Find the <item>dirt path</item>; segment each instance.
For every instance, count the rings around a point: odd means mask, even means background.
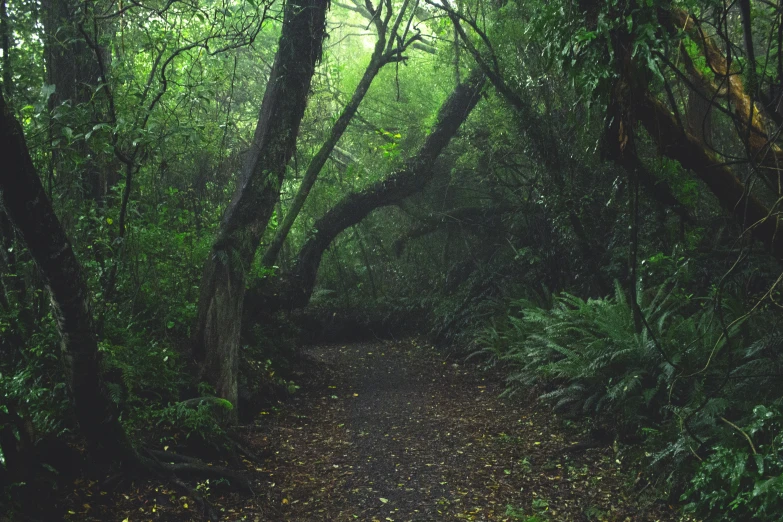
[[[530,522],[542,520],[576,521],[581,520],[675,520],[659,506],[642,506],[620,471],[610,448],[573,452],[564,450],[579,441],[576,434],[562,428],[560,421],[524,400],[498,400],[503,384],[459,360],[447,360],[430,348],[408,341],[318,347],[307,350],[312,372],[302,380],[302,389],[277,413],[262,417],[268,427],[255,444],[274,453],[263,469],[270,474],[264,508],[249,520],[302,521],[358,521],[523,520]]]

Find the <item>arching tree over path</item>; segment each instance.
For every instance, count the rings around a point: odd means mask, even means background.
[[[405,0],[393,22],[391,4],[387,4],[385,12],[383,12],[384,3],[380,2],[371,19],[375,26],[377,39],[372,55],[363,75],[351,98],[332,127],[330,134],[311,161],[294,198],[263,257],[262,264],[266,266],[273,265],[296,219],[327,160],[347,128],[378,73],[386,64],[403,62],[408,58],[402,53],[413,43],[421,39],[418,31],[410,35],[410,21],[400,30],[409,2]]]
[[[312,293],[323,253],[341,232],[360,222],[374,210],[382,207],[396,204],[422,190],[434,176],[435,162],[478,102],[485,84],[484,74],[476,68],[464,82],[456,87],[440,108],[436,122],[418,153],[407,161],[402,168],[383,179],[358,192],[348,194],[315,223],[307,241],[300,250],[292,273],[285,276],[287,286],[282,297],[286,306],[301,307],[306,305]],[[264,295],[264,289],[255,288],[251,297],[255,308],[271,296]]]

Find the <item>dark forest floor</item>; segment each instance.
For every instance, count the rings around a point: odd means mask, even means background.
[[[267,411],[247,433],[252,450],[271,456],[263,463],[245,462],[245,471],[256,486],[256,497],[240,496],[203,483],[200,489],[226,520],[275,521],[434,521],[438,520],[499,521],[665,521],[679,518],[667,506],[642,499],[610,447],[573,451],[568,448],[582,441],[578,427],[568,427],[540,405],[518,397],[511,400],[498,399],[503,387],[500,379],[477,370],[473,364],[445,358],[441,353],[412,341],[318,346],[305,350],[306,372],[301,375],[301,389],[277,411]],[[84,512],[71,514],[70,520],[196,520],[193,502],[151,482],[118,493],[106,494]]]

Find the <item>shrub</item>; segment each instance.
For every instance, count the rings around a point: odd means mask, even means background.
[[[522,390],[538,390],[541,399],[558,411],[583,414],[623,441],[644,441],[642,457],[660,471],[668,471],[668,488],[680,492],[689,484],[683,499],[688,501],[690,510],[713,520],[717,513],[732,512],[730,519],[778,520],[783,505],[777,505],[783,482],[777,451],[780,445],[778,409],[756,405],[777,403],[783,378],[779,333],[765,311],[745,312],[737,299],[693,300],[677,292],[671,282],[651,291],[638,291],[645,328],[636,332],[632,307],[619,285],[611,298],[585,300],[569,294],[558,295],[548,309],[523,301],[512,302],[508,315],[483,331],[478,341],[490,364],[500,364],[507,374],[506,395],[512,396]]]
[[[777,407],[756,406],[749,424],[743,428],[730,426],[735,432],[733,438],[726,438],[713,448],[713,452],[699,465],[690,482],[690,487],[682,497],[682,501],[689,501],[685,509],[706,520],[723,521],[745,520],[768,521],[778,521],[783,510],[783,463],[780,452],[783,447],[783,416]]]

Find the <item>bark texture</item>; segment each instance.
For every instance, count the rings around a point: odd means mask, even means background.
[[[478,102],[485,83],[484,73],[475,69],[463,84],[458,85],[440,108],[437,121],[418,153],[407,161],[402,169],[360,191],[346,196],[315,223],[309,238],[300,251],[288,285],[291,293],[290,306],[301,307],[307,304],[312,293],[323,253],[341,232],[358,223],[375,209],[395,204],[422,190],[433,177],[435,161]]]
[[[778,172],[780,163],[783,159],[783,150],[774,142],[769,133],[762,112],[757,106],[752,94],[748,92],[739,71],[731,67],[731,62],[724,56],[719,47],[705,32],[695,17],[679,9],[672,9],[661,16],[662,23],[672,34],[681,29],[694,41],[700,45],[700,49],[715,77],[714,82],[701,73],[684,51],[680,53],[684,65],[693,82],[691,87],[695,89],[695,94],[711,105],[718,98],[727,98],[731,105],[733,114],[741,139],[745,142],[750,158],[756,165],[767,167],[761,171]],[[703,129],[711,131],[711,125]],[[710,122],[702,121],[703,127]],[[711,139],[707,134],[704,138]]]
[[[278,198],[288,162],[293,154],[300,123],[303,116],[315,66],[321,55],[328,0],[292,0],[286,5],[282,32],[277,52],[261,107],[253,142],[245,160],[234,197],[224,216],[218,235],[206,262],[201,284],[197,327],[194,342],[194,357],[201,364],[204,378],[214,386],[219,396],[237,404],[238,350],[246,275]]]
[[[20,126],[11,113],[0,92],[0,154],[7,166],[0,170],[0,193],[4,210],[27,247],[38,268],[51,298],[52,309],[62,341],[62,356],[68,385],[72,395],[76,417],[97,462],[105,464],[133,459],[135,454],[115,414],[114,408],[106,393],[100,370],[100,360],[91,311],[88,291],[81,268],[34,167]]]

